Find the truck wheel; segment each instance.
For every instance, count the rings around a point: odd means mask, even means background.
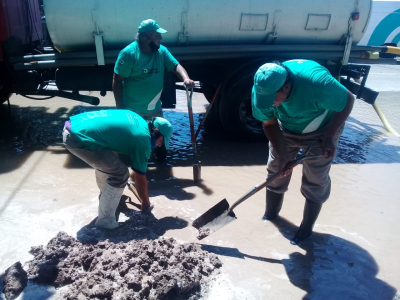
[[[251,94],[253,83],[253,76],[251,75],[238,80],[228,92],[226,97],[220,102],[220,110],[219,108],[221,122],[224,128],[231,137],[236,140],[248,142],[254,142],[267,141],[262,128],[262,123],[253,117],[252,113],[251,98]]]
[[[4,103],[5,101],[11,97],[12,91],[12,86],[11,75],[8,71],[4,63],[5,62],[0,62],[0,104]]]

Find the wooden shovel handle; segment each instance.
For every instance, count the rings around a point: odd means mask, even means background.
[[[259,184],[255,186],[249,191],[239,199],[229,208],[229,212],[230,212],[237,206],[250,197],[267,186],[267,185],[271,183],[280,177],[280,173],[278,172],[277,172],[267,178],[266,180]],[[286,165],[285,169],[291,169],[298,165],[299,164],[295,161],[291,161]]]

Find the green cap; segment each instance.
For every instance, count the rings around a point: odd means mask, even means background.
[[[287,73],[284,67],[278,65],[273,63],[266,63],[259,68],[256,73],[254,77],[254,85],[252,91],[252,105],[257,108],[261,110],[265,109],[269,109],[273,104],[275,100],[277,92],[283,85],[286,81]]]
[[[169,149],[169,141],[173,133],[173,128],[169,121],[165,119],[160,117],[156,117],[153,123],[155,128],[159,129],[160,132],[163,136],[166,149]]]
[[[142,33],[143,32],[155,31],[159,33],[166,33],[167,31],[159,26],[159,25],[155,20],[149,19],[141,22],[140,26],[138,28],[138,32]]]

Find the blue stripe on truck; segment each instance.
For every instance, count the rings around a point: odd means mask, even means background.
[[[385,43],[387,38],[393,31],[399,27],[400,27],[400,9],[398,9],[387,16],[381,21],[375,29],[371,36],[369,40],[368,45],[381,45]],[[399,40],[399,35],[398,35],[394,38],[396,39],[397,37],[397,42],[393,41],[387,41],[397,43]]]

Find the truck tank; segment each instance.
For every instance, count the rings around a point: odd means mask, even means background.
[[[381,60],[378,56],[383,53],[399,54],[400,50],[381,46],[365,47],[356,46],[365,32],[371,16],[372,0],[206,0],[172,0],[168,1],[154,0],[145,1],[131,0],[43,0],[44,13],[52,44],[60,53],[54,53],[9,57],[15,72],[15,92],[26,95],[47,96],[59,96],[97,105],[99,98],[79,94],[80,91],[100,91],[101,96],[112,90],[113,67],[119,51],[135,39],[139,23],[146,19],[154,19],[169,32],[164,34],[162,42],[185,68],[193,79],[199,82],[197,91],[202,92],[209,101],[216,99],[210,113],[234,139],[255,140],[264,139],[261,123],[252,117],[251,94],[254,74],[260,65],[274,60],[305,59],[314,60],[327,67],[334,77],[345,76],[350,90],[369,103],[374,103],[377,93],[365,87],[369,67],[361,64]],[[166,73],[162,98],[164,108],[174,108],[176,90],[182,87],[174,84],[176,79],[172,73]],[[46,91],[46,84],[54,81],[59,91]],[[350,77],[363,80],[358,86],[350,81]],[[392,58],[381,58],[391,63],[398,63]],[[351,61],[359,64],[345,66]]]
[[[359,20],[353,24],[353,44],[359,43],[367,26],[372,6],[372,0],[270,0],[202,0],[172,0],[168,1],[158,0],[141,1],[135,0],[71,0],[67,1],[51,0],[43,0],[48,30],[55,47],[61,52],[84,51],[95,50],[93,32],[102,33],[104,40],[104,48],[109,49],[121,49],[134,40],[139,23],[145,19],[154,19],[169,32],[163,36],[163,44],[167,46],[188,44],[195,45],[282,44],[328,44],[337,45],[348,30],[348,20],[352,12],[359,12]]]

